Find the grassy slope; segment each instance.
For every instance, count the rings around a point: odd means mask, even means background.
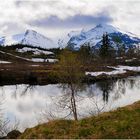
[[[45,124],[39,125],[33,128],[29,129],[28,129],[19,137],[22,138],[66,138],[115,138],[140,138],[140,101],[132,105],[117,109],[116,111],[108,112],[109,113],[104,113],[96,117],[92,117],[83,119],[76,122],[74,121],[66,120],[62,120],[52,121]]]

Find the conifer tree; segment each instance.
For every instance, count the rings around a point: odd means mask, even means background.
[[[103,34],[102,44],[99,51],[101,57],[104,58],[108,58],[110,55],[110,45],[109,40],[107,32],[106,34]]]

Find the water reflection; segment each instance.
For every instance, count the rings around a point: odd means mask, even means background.
[[[9,86],[0,86],[0,99],[4,98],[5,100],[3,105],[5,117],[9,118],[11,122],[15,122],[14,121],[16,117],[20,122],[20,129],[23,130],[28,127],[32,127],[40,122],[45,121],[52,118],[56,119],[57,118],[63,118],[67,116],[67,118],[72,118],[71,113],[69,109],[70,105],[69,106],[70,97],[68,93],[57,84],[54,85],[38,86],[21,85]],[[115,80],[104,81],[89,85],[84,85],[84,88],[77,92],[76,99],[78,117],[83,117],[87,116],[101,113],[101,112],[110,110],[133,103],[134,102],[140,100],[140,76],[136,77],[130,77],[125,79]]]
[[[108,102],[109,96],[109,92],[113,89],[115,81],[114,83],[113,79],[112,81],[107,81],[99,82],[96,84],[98,88],[102,91],[103,99],[104,102]]]

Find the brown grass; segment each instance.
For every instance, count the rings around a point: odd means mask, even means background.
[[[26,139],[36,138],[43,139],[43,138],[47,139],[51,138],[56,139],[70,139],[68,138],[75,139],[79,139],[83,138],[90,139],[111,139],[118,139],[140,138],[140,101],[138,102],[133,104],[122,108],[120,108],[115,111],[107,112],[95,117],[91,117],[80,120],[76,122],[77,121],[67,120],[59,120],[53,121],[39,125],[33,128],[27,129],[25,131],[19,138]]]

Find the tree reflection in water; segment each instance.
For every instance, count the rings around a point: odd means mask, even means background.
[[[107,103],[108,103],[109,98],[109,94],[113,89],[116,82],[117,81],[111,80],[107,80],[109,81],[103,81],[99,82],[96,84],[98,88],[102,91],[103,101]]]
[[[65,84],[61,84],[57,86],[61,93],[62,94],[55,96],[57,95],[51,96],[50,95],[52,103],[52,108],[50,109],[49,110],[47,106],[46,108],[47,109],[42,111],[43,117],[47,119],[48,120],[52,120],[60,118],[63,119],[68,118],[66,119],[74,117],[73,116],[73,108],[71,100],[73,98],[71,93],[71,89],[70,89],[69,85]],[[81,93],[85,91],[86,91],[86,86],[85,84],[81,84],[79,85],[75,85],[74,87],[75,93],[74,95],[76,108],[78,108],[79,104],[83,99],[84,101],[84,98]],[[80,116],[80,114],[77,109],[77,115],[78,119]]]
[[[4,118],[3,108],[4,100],[3,93],[0,98],[0,137],[1,137],[5,136],[8,132],[8,128],[9,120]]]
[[[1,89],[0,96],[0,137],[3,137],[4,136],[9,132],[13,130],[19,130],[20,128],[20,122],[19,120],[20,118],[17,119],[15,116],[12,121],[12,123],[9,117],[6,117],[5,110],[6,110],[5,105],[6,100],[5,99],[7,95],[6,96],[5,89],[9,86],[1,86],[0,89]],[[12,89],[14,90],[10,90],[11,92],[10,97],[11,95],[11,98],[17,99],[17,96],[24,96],[28,93],[33,93],[28,91],[32,91],[34,88],[34,86],[26,85],[21,91],[21,88],[19,88],[19,85],[16,85],[11,87],[13,87]]]
[[[21,121],[22,127],[29,127],[30,124],[36,124],[36,117],[39,124],[43,122],[52,119],[56,119],[63,118],[72,119],[70,99],[71,97],[69,93],[69,89],[67,86],[61,87],[55,84],[55,85],[38,86],[26,85],[5,86],[1,87],[0,95],[6,98],[6,106],[3,108],[7,108],[7,112],[9,111],[12,115],[17,117]],[[77,108],[78,117],[81,118],[91,115],[97,115],[102,112],[117,108],[125,105],[130,104],[140,99],[139,91],[140,87],[140,77],[127,77],[129,78],[114,80],[108,80],[94,83],[89,85],[85,84],[78,88],[75,96]],[[8,104],[12,103],[11,108]],[[12,112],[11,110],[12,107]],[[42,116],[42,121],[41,119]]]
[[[11,95],[12,97],[16,99],[17,97],[18,96],[22,96],[20,97],[25,96],[27,95],[28,96],[27,94],[31,94],[36,90],[36,86],[34,85],[21,85],[23,86],[19,85],[15,85],[14,87],[16,88],[12,89],[14,90],[10,92],[12,92]]]
[[[126,89],[129,87],[132,90],[136,88],[140,89],[140,80],[135,80],[133,76],[132,78],[123,79],[113,80],[109,80],[98,82],[92,85],[89,85],[88,88],[88,96],[91,101],[93,104],[93,110],[90,110],[90,114],[95,115],[99,114],[105,110],[107,106],[111,111],[111,109],[113,105],[114,101],[115,101],[119,100],[123,95],[124,97],[126,93]],[[100,98],[100,94],[102,93],[102,98]]]
[[[123,97],[121,96],[125,96],[127,90],[125,89],[131,88],[132,90],[138,86],[139,84],[140,86],[140,81],[136,80],[133,78],[126,78],[128,79],[109,80],[98,82],[94,84],[87,85],[81,86],[78,91],[75,97],[76,97],[76,101],[78,110],[78,115],[80,118],[84,116],[83,114],[87,112],[89,113],[87,114],[97,115],[106,110],[106,109],[110,110],[113,108],[114,102],[115,102]],[[46,106],[47,110],[47,111],[44,111],[44,117],[45,115],[47,119],[57,119],[59,115],[59,117],[64,119],[65,118],[71,118],[71,108],[70,99],[71,97],[68,91],[70,90],[65,86],[65,88],[60,87],[61,93],[59,96],[52,96],[52,105],[55,106],[54,108],[48,111],[48,108]],[[84,110],[83,108],[85,102],[85,107]],[[87,105],[87,104],[90,104],[88,108]],[[81,112],[82,108],[83,110],[83,113],[82,110]],[[88,100],[87,101],[87,102],[84,101]],[[88,98],[89,100],[86,99]]]

